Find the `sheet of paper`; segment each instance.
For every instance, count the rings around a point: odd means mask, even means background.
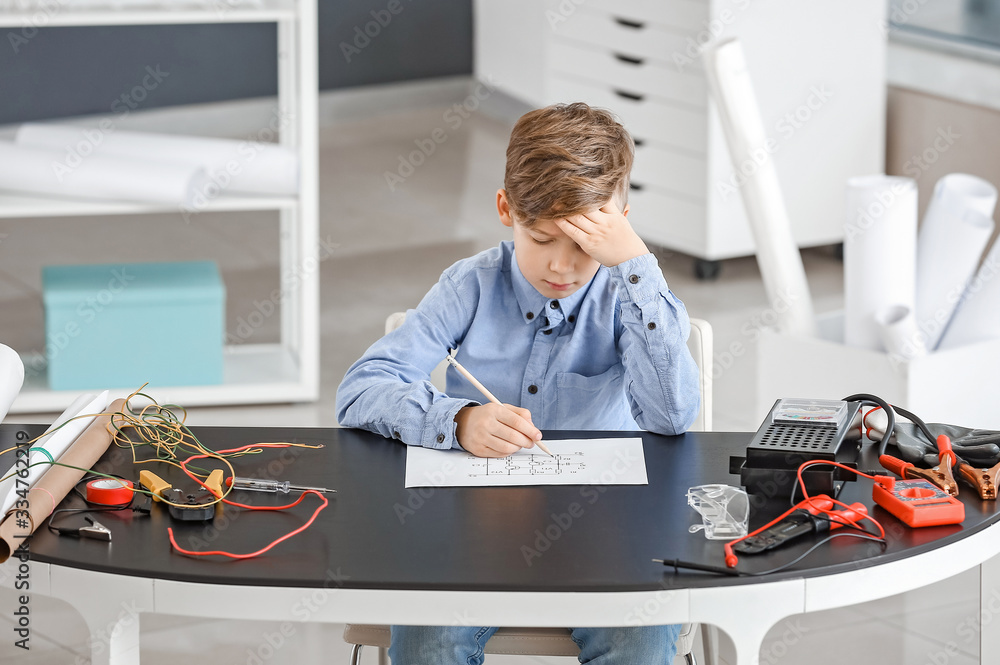
[[[554,454],[552,458],[536,447],[504,458],[480,458],[461,450],[437,450],[414,446],[407,447],[405,487],[460,487],[550,485],[643,485],[648,484],[641,438],[606,438],[602,439],[584,439],[548,440],[544,442]]]

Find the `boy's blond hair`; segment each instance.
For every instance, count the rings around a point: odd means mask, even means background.
[[[573,215],[599,208],[613,198],[620,209],[626,204],[634,152],[632,137],[610,112],[578,102],[570,104],[558,104],[531,111],[520,118],[513,128],[508,146],[504,185],[508,202],[515,219],[522,224],[529,226],[538,220]]]

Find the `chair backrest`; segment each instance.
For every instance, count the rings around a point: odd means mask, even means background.
[[[701,408],[696,419],[690,428],[691,431],[712,431],[712,413],[713,403],[712,390],[713,368],[713,331],[711,325],[703,319],[691,318],[691,331],[688,341],[688,347],[699,370],[699,385],[701,401]]]
[[[712,427],[712,382],[713,360],[713,333],[711,325],[706,320],[691,318],[691,333],[688,340],[689,349],[699,370],[699,386],[701,401],[701,408],[697,417],[690,429],[692,431],[710,431]],[[385,334],[388,334],[403,324],[406,316],[406,312],[395,312],[387,317],[385,324]],[[444,390],[445,385],[444,378],[447,364],[443,361],[431,374],[431,382],[440,390]]]

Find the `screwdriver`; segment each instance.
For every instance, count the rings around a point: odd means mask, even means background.
[[[279,492],[287,494],[291,491],[297,491],[302,492],[309,491],[313,491],[325,493],[335,493],[336,490],[324,488],[293,485],[288,481],[279,481],[267,479],[263,479],[239,477],[228,478],[226,482],[233,490],[244,490],[268,492]]]

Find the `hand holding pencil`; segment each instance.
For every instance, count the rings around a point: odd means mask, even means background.
[[[502,403],[449,353],[447,360],[488,399],[490,403],[479,406],[464,407],[456,416],[458,442],[469,452],[480,457],[503,457],[514,453],[523,448],[529,448],[536,444],[547,454],[553,455],[541,441],[541,432],[532,424],[530,412],[526,409]]]

